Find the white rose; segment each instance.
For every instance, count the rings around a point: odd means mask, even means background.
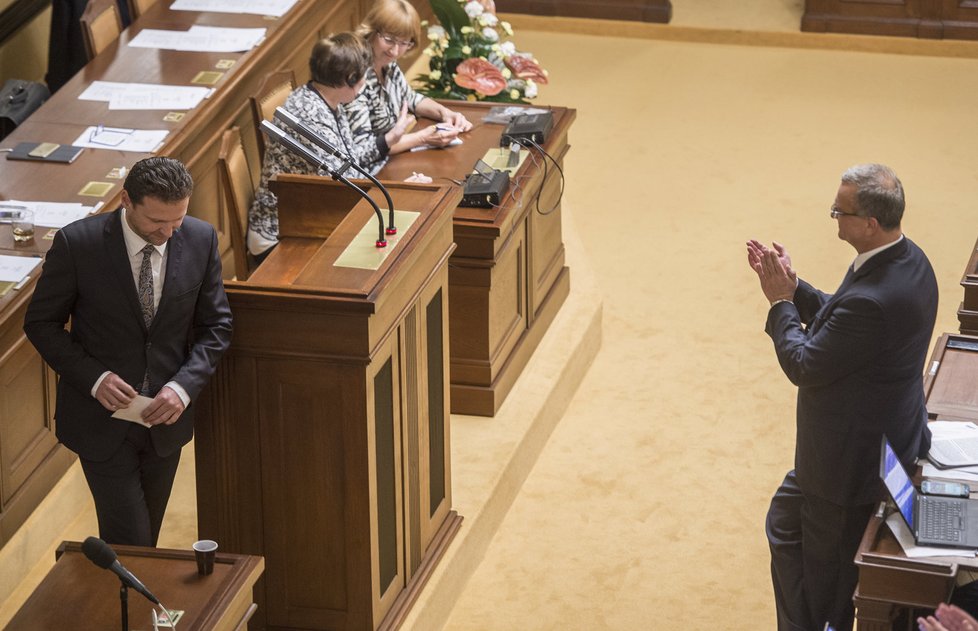
[[[482,29],[482,35],[485,39],[489,41],[494,42],[498,41],[499,37],[498,33],[494,29],[490,27],[486,27]]]
[[[498,24],[499,20],[496,15],[491,13],[485,12],[478,17],[479,23],[484,26],[494,26]]]
[[[439,25],[434,25],[429,27],[427,32],[427,36],[429,40],[438,40],[446,35],[445,29]]]
[[[538,86],[532,81],[527,80],[524,92],[527,98],[535,98],[538,93]]]
[[[500,52],[504,57],[508,57],[516,53],[515,43],[507,41],[500,44]]]
[[[483,6],[476,0],[472,0],[465,5],[464,9],[466,13],[470,19],[474,19],[483,14],[484,10]]]

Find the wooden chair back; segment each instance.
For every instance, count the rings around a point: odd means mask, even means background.
[[[121,18],[115,0],[89,0],[80,19],[81,29],[86,52],[89,60],[93,58],[118,38],[122,30]]]
[[[239,128],[236,126],[224,132],[219,155],[219,173],[229,220],[229,224],[236,279],[247,280],[251,270],[247,247],[248,213],[255,196],[255,190],[249,166],[242,142]]]
[[[253,111],[260,157],[264,159],[265,147],[265,138],[260,129],[261,121],[273,119],[275,109],[283,105],[289,95],[296,88],[296,81],[294,72],[290,70],[284,70],[267,75],[256,93],[250,99]]]
[[[144,14],[155,4],[157,0],[127,0],[127,2],[129,9],[130,18],[133,20]]]

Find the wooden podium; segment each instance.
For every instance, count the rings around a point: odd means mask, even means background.
[[[453,250],[452,213],[461,196],[459,188],[409,184],[388,184],[398,212],[399,231],[382,255],[374,246],[378,225],[370,204],[342,185],[316,176],[279,175],[271,185],[279,200],[280,243],[247,281],[226,283],[234,320],[233,342],[199,404],[196,440],[199,535],[217,540],[225,550],[266,556],[267,572],[258,589],[258,624],[268,629],[360,630],[397,627],[462,521],[451,508],[448,363],[448,260]],[[370,188],[369,195],[384,208],[384,196]]]
[[[562,235],[561,174],[537,152],[523,151],[524,156],[511,178],[511,186],[497,208],[457,207],[454,217],[454,239],[458,247],[450,262],[451,401],[453,413],[493,416],[507,396],[570,292],[570,271],[565,263]],[[462,136],[464,144],[443,149],[404,153],[393,156],[379,175],[398,182],[418,171],[439,180],[462,181],[490,149],[498,149],[504,125],[483,122],[494,103],[444,102],[448,107],[465,115],[475,126]],[[562,166],[570,147],[568,134],[577,112],[572,108],[546,106],[554,116],[554,125],[542,147]]]
[[[259,557],[230,554],[219,551],[216,556],[213,574],[206,576],[198,575],[194,552],[190,550],[174,550],[125,546],[113,546],[122,564],[169,608],[185,611],[176,628],[185,631],[230,631],[244,628],[256,609],[251,591],[262,572],[263,560]],[[5,628],[9,631],[35,631],[43,629],[119,629],[121,619],[119,594],[120,582],[116,575],[95,565],[84,556],[78,542],[64,542],[57,551],[58,561]],[[130,588],[128,598],[129,624],[132,629],[151,629],[151,602]]]

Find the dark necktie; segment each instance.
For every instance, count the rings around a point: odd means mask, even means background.
[[[153,319],[155,310],[154,303],[154,296],[153,277],[151,261],[151,255],[154,249],[153,245],[147,244],[141,251],[143,256],[140,267],[138,285],[138,293],[141,310],[145,326],[149,329]]]
[[[145,327],[149,329],[153,321],[155,309],[154,304],[154,296],[153,277],[151,261],[151,256],[154,249],[153,245],[147,244],[141,251],[143,256],[140,267],[138,285],[138,296]],[[140,394],[147,395],[149,391],[148,365],[140,390]]]

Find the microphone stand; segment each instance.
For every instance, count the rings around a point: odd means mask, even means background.
[[[331,155],[344,161],[344,165],[340,172],[344,172],[348,168],[352,167],[375,185],[384,194],[388,207],[388,226],[386,230],[386,235],[393,235],[397,233],[394,220],[394,204],[388,190],[384,185],[366,170],[359,166],[349,155],[342,152],[319,134],[282,107],[277,107],[275,113],[275,118]]]
[[[120,594],[121,616],[121,627],[122,631],[129,631],[128,612],[128,588],[124,581],[120,580]]]
[[[271,139],[279,143],[295,155],[303,159],[316,168],[326,170],[334,180],[342,183],[354,190],[370,203],[374,210],[379,222],[378,238],[375,243],[377,248],[382,248],[387,246],[383,216],[378,204],[361,188],[347,179],[342,173],[352,166],[361,171],[349,157],[340,158],[346,160],[336,172],[332,169],[320,158],[307,148],[275,126],[267,121],[263,121],[260,126],[261,130]],[[396,229],[392,225],[387,234],[396,234]],[[393,215],[393,205],[391,205],[391,218]]]

